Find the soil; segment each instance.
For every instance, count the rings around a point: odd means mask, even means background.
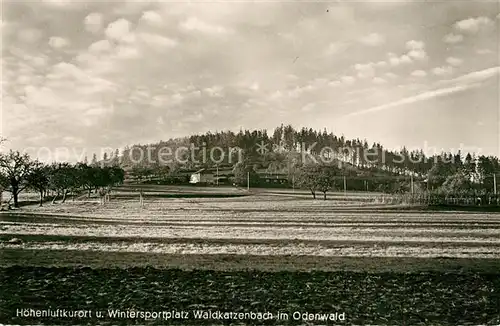
[[[326,322],[315,321],[293,320],[294,312],[345,314],[346,320],[335,323],[342,324],[456,325],[495,325],[500,323],[500,273],[446,273],[424,272],[398,273],[375,273],[340,271],[336,272],[312,271],[308,272],[290,271],[271,272],[261,271],[229,271],[162,269],[147,267],[110,268],[46,267],[12,266],[0,268],[0,281],[2,296],[0,300],[0,322],[21,324],[112,325],[163,325],[167,324],[212,325],[299,325],[320,325]],[[289,315],[289,320],[208,320],[194,319],[193,310],[207,310],[227,312],[271,312],[275,317],[278,311]],[[16,309],[40,309],[90,310],[93,314],[91,318],[35,318],[16,316]],[[187,311],[190,319],[171,319],[113,318],[106,312],[117,309],[124,311],[148,312],[159,311]],[[104,314],[100,319],[95,316],[98,311]]]

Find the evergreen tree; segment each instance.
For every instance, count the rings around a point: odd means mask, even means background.
[[[97,156],[94,152],[91,163],[92,168],[93,167],[97,167],[98,165]]]

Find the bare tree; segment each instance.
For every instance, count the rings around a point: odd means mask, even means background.
[[[11,192],[14,202],[14,207],[19,207],[18,198],[19,193],[28,186],[26,179],[31,172],[34,166],[34,162],[30,160],[30,158],[28,154],[17,151],[10,150],[8,154],[0,153],[0,172],[3,176],[0,178],[6,187],[6,191]]]

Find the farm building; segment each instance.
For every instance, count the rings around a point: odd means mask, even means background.
[[[213,172],[209,171],[205,169],[201,169],[191,174],[190,181],[191,184],[213,184],[216,182],[216,178],[214,176]]]
[[[229,184],[230,182],[231,170],[219,170],[219,171],[211,169],[201,169],[191,174],[190,181],[188,181],[192,184],[196,184],[201,185],[205,184],[216,185]]]
[[[280,185],[288,185],[289,181],[289,179],[288,174],[282,173],[275,173],[271,174],[267,173],[258,173],[262,185],[270,185],[268,186],[275,185],[273,186]]]

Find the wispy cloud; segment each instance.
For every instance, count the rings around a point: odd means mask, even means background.
[[[56,36],[49,38],[49,45],[53,48],[55,49],[59,49],[65,47],[69,45],[69,42],[65,39],[61,37],[54,37]]]
[[[455,29],[466,33],[473,34],[478,32],[481,30],[490,28],[494,26],[494,22],[488,17],[480,16],[482,17],[470,18],[459,21],[454,24]]]
[[[428,91],[412,96],[388,103],[348,114],[347,116],[357,116],[380,111],[391,109],[405,105],[412,104],[436,98],[450,95],[456,93],[465,91],[469,89],[479,87],[481,83],[493,77],[500,75],[500,67],[494,67],[466,74],[454,79],[439,82],[438,85],[447,86]]]
[[[471,87],[460,85],[456,86],[429,91],[413,96],[389,103],[377,106],[371,108],[356,112],[351,113],[346,116],[357,116],[375,112],[382,111],[398,107],[409,104],[411,104],[451,94],[464,91]]]
[[[86,16],[84,20],[84,24],[85,28],[88,32],[95,33],[99,32],[102,28],[103,17],[102,14],[98,13],[90,13],[90,14]]]
[[[463,59],[458,58],[454,57],[448,57],[446,60],[446,61],[449,65],[457,67],[463,64]]]
[[[442,76],[449,75],[453,73],[453,68],[450,66],[442,66],[440,67],[436,67],[432,69],[433,74],[434,74],[437,76]]]
[[[464,39],[463,35],[459,34],[449,33],[451,34],[447,34],[443,39],[444,42],[450,44],[456,44],[462,42]]]
[[[130,32],[131,27],[131,23],[127,20],[123,18],[121,18],[109,24],[105,32],[106,36],[110,39],[118,41],[123,40]]]
[[[144,22],[147,24],[155,26],[161,26],[163,22],[163,19],[160,14],[154,11],[144,11],[140,19],[140,22]]]
[[[459,76],[459,77],[447,80],[443,80],[437,83],[441,85],[460,84],[465,85],[476,83],[480,83],[492,78],[500,75],[500,66],[491,67],[483,70],[476,71]]]
[[[427,73],[425,71],[421,70],[416,70],[411,73],[411,76],[416,77],[423,77],[427,76]]]
[[[217,25],[207,23],[195,17],[190,17],[179,25],[181,28],[187,31],[193,31],[202,33],[215,35],[218,34],[228,34],[232,32],[224,27]]]
[[[381,45],[385,43],[385,38],[383,35],[376,33],[372,33],[370,34],[365,36],[360,39],[360,42],[366,45],[371,46],[377,46]]]

